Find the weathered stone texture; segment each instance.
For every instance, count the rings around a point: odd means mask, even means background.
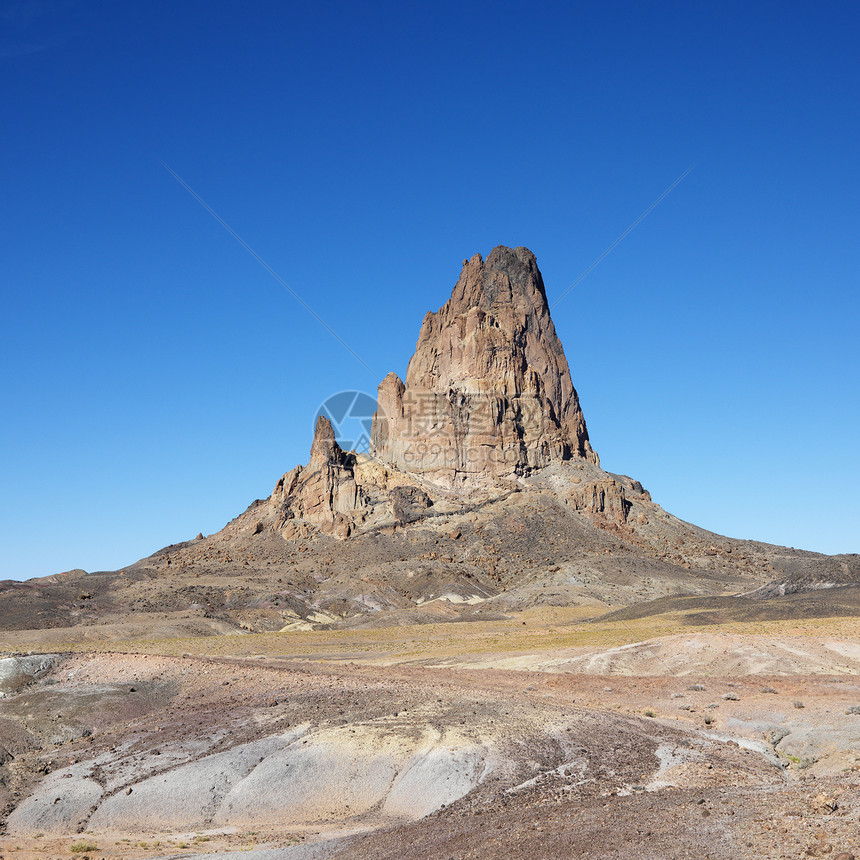
[[[484,260],[477,254],[466,262],[449,301],[438,312],[426,314],[404,384],[393,372],[379,385],[378,410],[373,426],[371,455],[441,484],[454,485],[482,476],[524,475],[560,459],[583,458],[597,464],[564,352],[551,319],[543,281],[533,254],[528,249],[499,246]]]

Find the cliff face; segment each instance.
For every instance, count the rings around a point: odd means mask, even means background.
[[[499,246],[484,261],[479,254],[465,262],[450,299],[438,312],[426,314],[404,384],[393,372],[380,384],[371,442],[371,456],[441,484],[454,485],[482,476],[525,475],[554,461],[581,458],[597,464],[564,352],[551,319],[543,282],[535,257],[528,249]]]

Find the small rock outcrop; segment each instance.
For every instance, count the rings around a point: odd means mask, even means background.
[[[567,505],[597,523],[614,523],[619,526],[627,523],[634,501],[651,501],[650,493],[644,489],[640,482],[623,475],[614,475],[603,472],[575,479],[571,488],[560,496]]]
[[[326,417],[320,416],[317,421],[308,466],[296,466],[279,480],[269,500],[270,507],[280,514],[275,525],[285,537],[292,537],[296,526],[295,521],[303,521],[318,527],[321,532],[347,538],[357,521],[362,520],[362,511],[366,506],[366,497],[355,478],[355,455],[343,451],[337,443],[332,425]]]
[[[576,510],[591,516],[602,515],[619,524],[626,522],[631,505],[625,495],[624,488],[611,477],[606,480],[583,484],[570,493],[566,500],[569,505]]]
[[[498,246],[484,261],[479,253],[466,262],[449,301],[436,313],[427,313],[404,382],[391,372],[380,385],[371,441],[371,455],[408,472],[419,474],[437,484],[455,486],[482,476],[499,477],[525,475],[554,461],[582,458],[598,465],[564,352],[551,319],[542,277],[531,250]]]

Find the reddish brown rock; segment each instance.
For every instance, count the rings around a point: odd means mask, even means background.
[[[308,467],[299,466],[282,476],[269,499],[269,506],[278,514],[275,527],[290,538],[297,527],[295,521],[303,521],[318,527],[323,533],[332,533],[339,537],[348,537],[356,521],[362,519],[362,510],[366,505],[365,495],[356,481],[354,473],[355,456],[344,452],[337,443],[333,429],[327,418],[320,416],[317,421]]]
[[[566,500],[569,505],[576,510],[591,516],[602,515],[614,522],[626,523],[631,504],[625,495],[624,488],[614,479],[609,477],[605,480],[592,482],[580,485],[570,492]]]
[[[595,523],[611,522],[620,525],[627,523],[634,501],[651,501],[650,493],[642,487],[641,483],[625,475],[615,475],[592,469],[588,475],[584,469],[581,477],[572,478],[571,487],[566,493],[559,493],[567,505],[585,515]],[[640,514],[637,518],[637,523],[647,522],[647,518]]]
[[[466,262],[449,301],[438,312],[426,314],[404,384],[393,372],[379,385],[378,410],[373,425],[371,454],[375,457],[439,483],[453,485],[476,477],[525,475],[554,461],[581,458],[597,464],[564,352],[551,319],[543,281],[533,254],[527,248],[496,247],[485,261],[478,254]]]

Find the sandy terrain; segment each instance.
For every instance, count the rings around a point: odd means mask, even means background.
[[[860,853],[860,688],[860,632],[856,618],[758,625],[760,633],[726,627],[690,629],[663,618],[666,635],[635,639],[656,626],[653,619],[599,625],[576,620],[574,610],[546,609],[498,622],[460,623],[369,631],[325,631],[114,643],[112,652],[77,643],[78,653],[0,660],[0,780],[6,813],[0,851],[4,857],[219,857],[231,852],[252,860],[286,858],[647,857],[802,857]]]

